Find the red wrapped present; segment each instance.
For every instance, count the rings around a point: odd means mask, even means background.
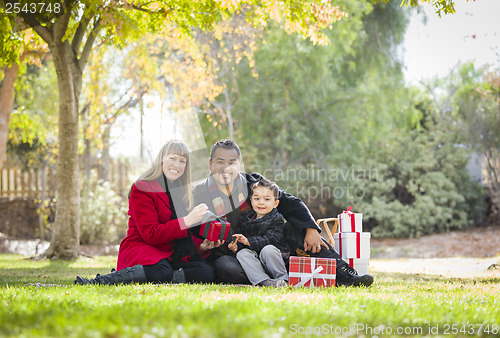
[[[199,235],[211,241],[215,241],[219,240],[224,241],[227,239],[229,232],[230,227],[230,223],[222,217],[218,217],[211,213],[207,211],[207,218],[213,218],[213,220],[208,220],[204,221],[201,225]]]
[[[336,274],[336,260],[327,258],[303,257],[299,257],[291,256],[289,264],[289,285],[293,285],[297,287],[305,286],[306,287],[331,287],[335,286]]]
[[[354,213],[351,211],[352,207],[350,206],[349,208],[338,215],[339,228],[339,232],[362,232],[362,213]]]

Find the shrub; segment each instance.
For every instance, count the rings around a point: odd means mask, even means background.
[[[95,173],[91,174],[90,182],[85,183],[81,193],[80,235],[80,244],[98,244],[115,243],[123,237],[127,225],[128,215],[127,200],[113,191],[109,182],[96,179]]]
[[[374,237],[417,237],[425,234],[436,233],[465,228],[471,225],[484,214],[484,192],[478,184],[471,181],[466,169],[467,157],[466,149],[457,146],[452,142],[442,142],[438,134],[427,132],[414,132],[407,135],[396,135],[386,140],[378,147],[374,146],[370,151],[371,155],[362,166],[371,170],[376,170],[377,174],[370,177],[354,177],[353,185],[363,190],[363,196],[351,196],[339,202],[354,206],[355,211],[362,212],[367,230],[371,230]]]

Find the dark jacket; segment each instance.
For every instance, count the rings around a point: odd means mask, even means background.
[[[307,228],[312,228],[321,231],[306,205],[298,198],[280,189],[279,203],[277,210],[287,221],[284,226],[284,233],[285,239],[290,247],[291,251],[295,251],[296,248],[303,243],[305,233]],[[195,205],[202,203],[206,204],[212,212],[216,212],[213,203],[213,198],[210,193],[209,184],[210,176],[195,187],[193,194]],[[242,184],[246,185],[246,202],[251,206],[250,198],[251,186],[255,183],[263,179],[263,176],[257,173],[247,174],[249,173],[241,173],[243,180]],[[225,215],[231,225],[230,235],[241,232],[239,225],[241,218],[240,208],[236,208]],[[227,248],[227,244],[232,240],[229,237],[227,241],[218,253],[214,253],[213,258],[220,256],[222,254],[226,254],[235,255]]]
[[[284,228],[284,218],[275,208],[269,213],[259,218],[255,218],[256,214],[254,210],[250,210],[243,213],[241,216],[240,226],[241,232],[248,240],[250,244],[249,248],[259,253],[265,245],[273,245],[279,249],[283,253],[289,253],[289,249],[284,240],[284,236],[283,232]],[[238,242],[238,250],[247,246]]]

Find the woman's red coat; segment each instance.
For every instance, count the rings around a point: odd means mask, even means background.
[[[143,265],[151,265],[155,264],[162,259],[170,257],[173,251],[173,241],[187,236],[187,229],[183,218],[171,219],[172,212],[168,196],[156,179],[155,181],[140,181],[136,182],[132,189],[129,201],[129,219],[127,235],[121,243],[118,256],[117,269],[120,270],[126,267],[130,267],[138,264]],[[197,238],[193,238],[198,248],[202,241]]]

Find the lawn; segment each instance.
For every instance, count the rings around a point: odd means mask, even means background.
[[[303,335],[314,336],[328,334],[336,336],[419,336],[439,334],[445,336],[499,336],[500,314],[500,283],[500,278],[464,279],[448,279],[436,276],[374,273],[376,283],[370,288],[297,289],[293,288],[276,289],[217,285],[144,285],[110,286],[73,286],[73,279],[77,274],[88,277],[100,273],[107,273],[115,264],[115,257],[82,258],[75,262],[27,260],[15,255],[0,255],[0,336],[139,337],[272,337]],[[53,286],[28,285],[29,283],[57,284]]]

